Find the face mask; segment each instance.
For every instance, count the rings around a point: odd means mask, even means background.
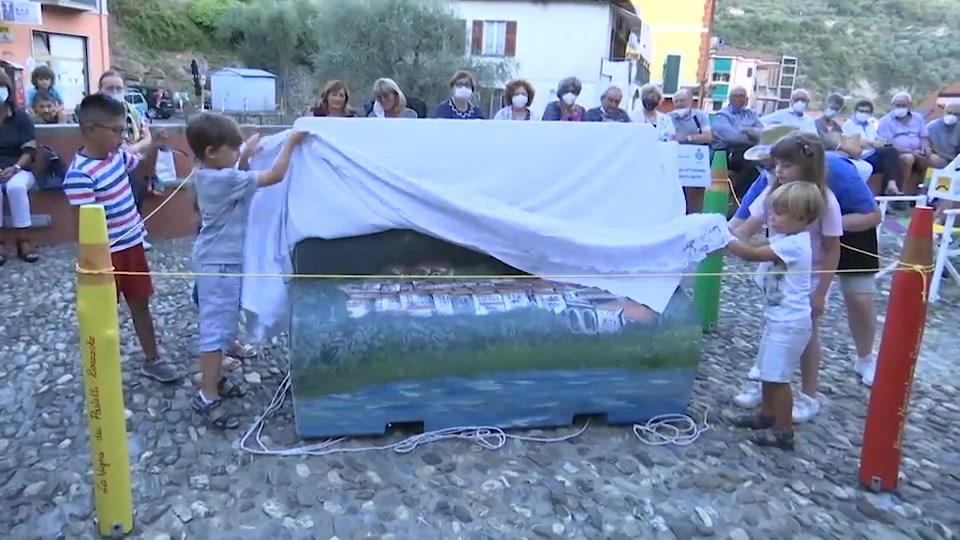
[[[799,113],[803,113],[806,109],[807,105],[805,102],[801,101],[797,101],[792,104],[792,108],[794,112]]]
[[[9,90],[5,87],[0,87],[0,102],[4,102],[8,100],[10,96],[9,95]]]
[[[643,99],[642,102],[643,107],[648,110],[652,110],[656,108],[659,104],[657,100],[647,99]]]
[[[528,101],[528,96],[521,94],[517,94],[512,97],[512,102],[513,106],[518,107],[523,107],[527,105]]]
[[[870,113],[862,112],[857,112],[855,115],[856,121],[860,123],[867,123],[871,116]]]
[[[571,92],[566,92],[568,93],[563,94],[562,99],[568,106],[574,104],[577,98],[575,94]]]
[[[468,87],[456,87],[454,91],[454,97],[458,99],[469,99],[472,95],[472,90]]]
[[[676,109],[675,112],[679,117],[685,117],[690,113],[690,109],[686,108],[681,108],[683,109]]]
[[[104,93],[106,96],[117,101],[123,102],[124,100],[124,94],[119,92],[115,92],[111,93]]]
[[[946,114],[943,118],[944,125],[945,124],[949,126],[955,125],[957,123],[958,117],[954,114]]]
[[[909,112],[909,108],[905,107],[898,107],[893,110],[894,114],[897,118],[902,118],[906,116]]]
[[[829,109],[825,109],[824,114],[827,118],[831,118],[835,116],[839,111],[835,110],[837,109],[827,108]]]

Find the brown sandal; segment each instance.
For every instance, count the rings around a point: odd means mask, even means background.
[[[738,416],[733,419],[733,425],[736,427],[754,430],[763,430],[771,428],[775,422],[775,418],[771,416],[766,416],[757,412],[756,414],[744,415]]]
[[[39,256],[35,249],[34,250],[27,240],[18,240],[16,243],[17,256],[23,261],[29,263],[35,263],[39,260]]]
[[[783,450],[789,450],[791,451],[795,449],[795,440],[793,431],[784,431],[776,429],[759,431],[752,436],[751,440],[755,445],[763,447],[774,447]]]

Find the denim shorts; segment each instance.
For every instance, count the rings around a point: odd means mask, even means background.
[[[199,352],[226,351],[237,339],[240,316],[241,284],[242,286],[241,265],[217,265],[199,265],[194,271],[205,275],[197,276],[196,289],[199,311]]]

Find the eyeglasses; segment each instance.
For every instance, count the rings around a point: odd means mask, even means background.
[[[116,135],[122,135],[127,128],[124,126],[109,126],[101,124],[94,124],[95,127],[104,129],[108,130],[112,132]]]

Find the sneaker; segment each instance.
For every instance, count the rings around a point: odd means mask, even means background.
[[[809,396],[802,392],[798,392],[794,400],[792,415],[794,423],[804,423],[809,421],[819,413],[821,406],[818,398]]]
[[[871,354],[869,355],[855,360],[854,364],[854,368],[858,375],[862,377],[871,366],[871,365],[876,363],[875,355]]]
[[[141,366],[141,373],[145,376],[161,383],[172,383],[180,380],[183,376],[172,363],[162,360],[156,359],[154,360],[145,360]]]
[[[862,384],[872,388],[874,381],[876,373],[877,363],[874,358],[863,370],[860,374],[861,374],[861,380]]]
[[[755,364],[750,370],[748,374],[748,379],[754,381],[759,381],[760,379],[760,373],[759,369]]]
[[[151,242],[150,244],[145,238],[142,242],[143,248],[146,252],[147,251],[151,250],[152,246]]]
[[[759,382],[750,384],[734,398],[734,403],[738,406],[744,408],[754,408],[760,405],[762,401],[762,393],[761,384]]]

